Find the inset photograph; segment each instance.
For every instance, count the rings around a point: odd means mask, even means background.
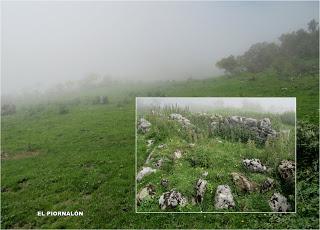
[[[137,97],[136,102],[136,212],[264,212],[295,212],[296,199],[296,98],[257,98],[173,97]]]

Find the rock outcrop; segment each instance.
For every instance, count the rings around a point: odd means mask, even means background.
[[[195,186],[196,191],[196,195],[195,199],[197,203],[202,203],[207,186],[207,181],[202,179],[199,179],[196,184],[196,188]]]
[[[251,182],[243,175],[239,173],[234,173],[236,172],[230,174],[232,175],[233,181],[239,190],[245,192],[254,192],[252,191],[256,190],[257,186],[255,183]]]
[[[291,207],[289,203],[287,202],[287,198],[282,195],[279,193],[274,193],[270,199],[269,201],[269,205],[272,210],[272,211],[277,212],[287,212]]]
[[[184,117],[181,114],[173,113],[171,114],[170,114],[169,118],[173,120],[176,120],[177,121],[184,126],[190,126],[191,124],[190,120]]]
[[[295,162],[287,160],[283,160],[278,167],[278,171],[280,175],[281,178],[287,183],[293,184],[292,183],[294,182],[295,178]]]
[[[270,190],[274,187],[274,180],[270,178],[267,178],[260,186],[260,192],[264,193],[265,192],[269,191]]]
[[[178,206],[179,205],[183,207],[184,206],[187,204],[187,199],[184,197],[183,197],[181,193],[173,190],[172,191],[163,193],[159,199],[159,204],[161,209],[163,210],[169,208],[174,208]]]
[[[142,180],[144,176],[149,175],[152,173],[156,172],[156,169],[152,169],[151,167],[143,167],[141,171],[137,174],[137,181],[141,181]]]
[[[151,123],[145,119],[143,118],[141,118],[138,122],[138,131],[139,131],[145,134],[146,133],[150,130],[151,126]]]
[[[235,203],[231,191],[230,187],[227,185],[219,185],[216,191],[215,198],[215,208],[218,209],[226,209],[235,207]]]
[[[220,116],[216,116],[212,118],[212,122],[210,124],[211,128],[213,132],[220,127],[221,127],[225,126],[230,128],[235,127],[242,127],[249,130],[250,131],[254,134],[256,138],[263,141],[264,142],[269,138],[273,138],[277,136],[277,132],[273,129],[272,128],[271,122],[269,118],[266,118],[259,120],[252,118],[243,117],[239,116],[232,116],[223,118]]]
[[[266,166],[263,165],[259,159],[247,159],[243,160],[243,165],[249,170],[255,172],[265,172],[267,170]]]
[[[156,191],[155,186],[150,184],[148,185],[141,190],[137,195],[137,203],[139,206],[142,202],[151,198],[155,195]]]

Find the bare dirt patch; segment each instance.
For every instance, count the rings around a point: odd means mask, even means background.
[[[40,152],[36,151],[25,151],[27,152],[22,152],[14,154],[9,154],[5,152],[1,152],[1,160],[16,160],[23,159],[31,157],[34,157],[40,154]]]

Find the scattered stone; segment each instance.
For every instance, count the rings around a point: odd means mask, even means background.
[[[218,209],[232,208],[235,207],[235,202],[234,202],[230,187],[227,185],[219,185],[217,188],[215,196],[215,208]]]
[[[145,134],[147,132],[150,130],[151,124],[150,122],[143,118],[141,118],[138,122],[138,131],[140,131]]]
[[[267,178],[260,186],[260,192],[264,193],[265,192],[269,191],[270,190],[274,187],[274,180],[270,178]]]
[[[155,164],[155,167],[159,168],[158,169],[162,167],[163,163],[163,159],[159,159]]]
[[[151,167],[143,167],[141,171],[138,173],[137,177],[137,181],[141,181],[144,176],[149,175],[152,173],[156,172],[156,169],[152,169]]]
[[[269,204],[270,208],[275,212],[287,212],[291,207],[289,203],[287,202],[287,198],[282,195],[279,193],[274,193],[270,199]]]
[[[295,162],[287,160],[283,160],[278,167],[278,171],[282,179],[286,182],[292,184],[294,182],[295,176]]]
[[[162,149],[166,147],[166,144],[160,144],[160,146],[159,144],[157,148],[159,149]]]
[[[176,120],[177,121],[184,126],[190,126],[191,124],[190,120],[188,120],[188,119],[184,117],[180,114],[172,113],[174,114],[170,114],[169,118],[173,120]]]
[[[154,140],[150,139],[151,140],[147,140],[147,147],[149,148],[154,142]]]
[[[152,157],[154,153],[154,151],[151,151],[148,156],[145,162],[145,164],[148,164],[152,159],[153,161],[153,157]]]
[[[261,163],[259,159],[246,159],[242,161],[244,162],[243,163],[246,168],[254,172],[265,172],[267,170],[266,166],[265,166]]]
[[[169,180],[167,179],[161,179],[161,183],[160,181],[161,184],[164,188],[168,188],[169,184]]]
[[[174,153],[174,157],[175,159],[179,159],[182,157],[182,153],[181,150],[176,150]]]
[[[180,120],[184,117],[180,114],[173,113],[171,114],[170,114],[169,118],[173,120]]]
[[[202,176],[207,177],[208,176],[208,172],[206,170],[202,175]]]
[[[243,175],[239,173],[234,173],[236,172],[232,173],[231,174],[233,178],[233,181],[235,184],[240,190],[240,191],[247,192],[251,192],[255,190],[257,186],[255,183],[251,182]]]
[[[199,179],[196,184],[196,196],[195,198],[197,203],[202,203],[203,199],[207,186],[207,181],[202,179]]]
[[[193,143],[189,143],[188,146],[190,148],[194,148],[195,146],[195,144]]]
[[[163,193],[159,199],[159,204],[162,210],[163,210],[167,208],[174,208],[178,206],[179,205],[183,207],[184,206],[187,204],[187,200],[185,197],[184,198],[180,192],[177,192],[173,190],[172,191]]]
[[[151,198],[155,195],[156,191],[155,193],[156,190],[154,185],[149,184],[149,185],[142,189],[137,195],[137,204],[139,205],[145,200],[147,200]]]

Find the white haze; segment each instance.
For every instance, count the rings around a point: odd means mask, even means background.
[[[107,2],[63,1],[35,2],[1,1],[1,17],[2,31],[1,42],[1,65],[2,93],[13,93],[29,87],[35,87],[39,90],[54,84],[71,80],[78,80],[91,73],[111,76],[115,79],[134,80],[158,80],[194,78],[205,78],[215,76],[222,73],[214,67],[217,60],[232,54],[238,55],[242,53],[255,43],[265,41],[275,41],[283,33],[306,27],[307,22],[314,18],[318,20],[319,2]]]
[[[250,97],[246,98],[218,97],[155,97],[141,97],[137,99],[137,109],[139,110],[143,108],[158,107],[177,106],[181,108],[185,108],[187,107],[192,111],[200,111],[205,112],[216,109],[228,108],[235,109],[242,109],[247,111],[266,112],[271,113],[296,112],[296,98],[292,97],[281,97],[259,98]]]

